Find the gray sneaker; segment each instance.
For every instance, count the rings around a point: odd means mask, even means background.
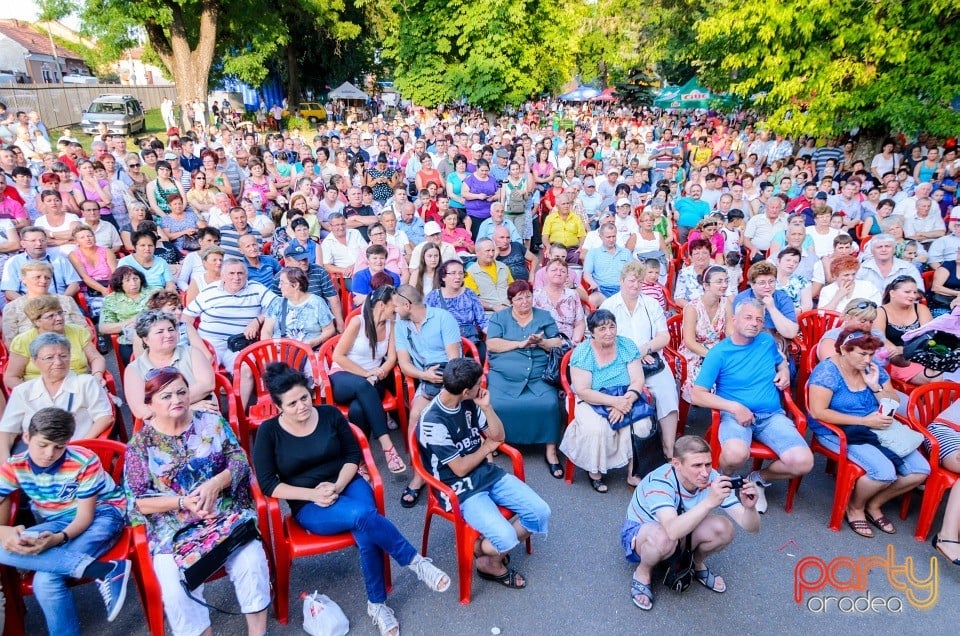
[[[106,578],[97,580],[98,589],[106,607],[108,622],[112,622],[118,615],[124,604],[132,563],[128,560],[113,561],[114,567]]]
[[[436,592],[443,592],[450,588],[451,580],[448,575],[433,564],[431,559],[424,557],[418,557],[408,567],[417,574],[418,579],[426,584],[428,588]]]
[[[765,493],[765,486],[758,482],[755,482],[755,486],[757,495],[756,509],[759,514],[763,514],[767,511],[768,505],[767,499]]]
[[[399,636],[399,624],[392,609],[382,603],[372,603],[368,601],[367,610],[368,616],[372,618],[373,623],[377,626],[381,636]]]

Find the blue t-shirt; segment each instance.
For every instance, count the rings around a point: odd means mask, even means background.
[[[675,204],[675,208],[678,213],[678,225],[685,227],[695,227],[699,221],[710,213],[710,204],[703,200],[695,200],[691,198],[685,197],[677,200]]]
[[[716,389],[716,395],[743,405],[755,414],[764,415],[782,411],[779,391],[774,384],[777,368],[783,359],[771,334],[762,331],[750,344],[736,345],[731,338],[726,338],[710,349],[704,359],[695,384],[708,390]]]
[[[357,294],[368,295],[373,291],[370,285],[372,276],[368,267],[356,273],[353,277],[352,292]],[[396,274],[387,270],[382,270],[392,277],[394,286],[397,287],[401,284],[399,276]]]
[[[776,307],[785,317],[794,322],[797,322],[795,307],[793,301],[787,293],[781,290],[776,290],[773,294],[774,303]],[[734,311],[740,303],[746,300],[751,300],[756,298],[752,289],[748,289],[740,293],[734,298],[733,305]],[[764,326],[767,330],[775,331],[776,327],[769,312],[765,311]]]
[[[412,329],[412,320],[397,320],[395,326],[395,343],[397,351],[408,351],[415,366],[422,370],[434,365],[448,360],[446,346],[460,343],[460,330],[456,319],[447,311],[434,307],[426,307],[426,318],[421,327],[419,333]]]
[[[837,366],[830,358],[820,362],[812,372],[808,381],[808,386],[820,386],[830,389],[832,393],[829,408],[842,413],[859,417],[865,417],[878,410],[879,402],[876,395],[868,388],[858,391],[851,391]],[[832,431],[811,417],[807,421],[816,435],[833,435]],[[879,369],[879,383],[882,387],[891,378],[881,365]]]

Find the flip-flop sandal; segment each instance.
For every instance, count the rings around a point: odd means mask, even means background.
[[[882,514],[877,517],[873,517],[869,514],[865,514],[867,521],[886,534],[896,534],[896,529],[892,522]]]
[[[484,572],[478,569],[477,573],[480,578],[486,580],[496,582],[508,588],[515,589],[523,589],[526,585],[525,579],[521,582],[522,577],[515,569],[508,568],[506,572],[501,575],[495,575]]]
[[[647,583],[644,583],[632,578],[631,583],[631,600],[638,608],[644,611],[649,611],[653,608],[654,596],[651,585]],[[644,605],[639,602],[638,597],[646,598],[649,602],[649,605]]]
[[[847,519],[847,524],[854,533],[866,538],[872,538],[875,536],[868,522],[864,520],[853,520]]]
[[[416,489],[410,487],[406,487],[400,498],[400,503],[403,508],[412,508],[416,506],[423,490],[423,485],[420,488]]]
[[[725,582],[722,583],[723,587],[721,589],[718,584],[718,576],[714,574],[706,564],[704,570],[694,570],[694,578],[705,587],[716,593],[724,593],[726,590]]]
[[[406,466],[398,454],[395,447],[391,447],[390,449],[384,451],[388,469],[391,473],[398,474],[406,471]]]
[[[591,479],[591,486],[597,493],[604,494],[608,493],[608,487],[606,483],[602,479]]]

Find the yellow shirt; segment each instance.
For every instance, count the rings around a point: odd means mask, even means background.
[[[566,247],[577,247],[586,234],[582,220],[575,214],[569,213],[566,219],[561,219],[559,213],[553,212],[546,218],[542,231],[542,236],[545,242],[552,244],[560,244]]]
[[[490,279],[495,281],[497,278],[497,273],[496,260],[487,266],[482,266],[477,262],[477,266],[490,277]],[[475,293],[479,294],[479,290],[476,282],[468,272],[464,278],[464,286]],[[507,280],[508,284],[515,282],[508,267],[507,274]]]
[[[89,372],[86,356],[83,351],[84,347],[91,342],[91,334],[89,329],[66,323],[64,335],[70,343],[71,358],[70,363],[70,369],[78,374],[85,374]],[[30,380],[40,376],[40,371],[33,361],[29,354],[30,343],[40,334],[35,327],[16,336],[11,343],[10,351],[25,357],[28,361],[24,375],[24,380]]]

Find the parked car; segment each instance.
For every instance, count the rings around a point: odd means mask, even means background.
[[[300,117],[306,119],[312,124],[327,120],[327,113],[324,107],[320,104],[316,102],[301,102],[299,108],[298,113]]]
[[[88,75],[78,74],[67,74],[62,77],[62,82],[65,84],[95,84],[100,83],[100,80],[96,77]]]
[[[132,134],[146,130],[144,111],[138,99],[130,95],[102,95],[92,101],[90,105],[83,112],[81,120],[81,129],[84,133],[93,134],[97,133],[99,124],[104,123],[110,133]]]

